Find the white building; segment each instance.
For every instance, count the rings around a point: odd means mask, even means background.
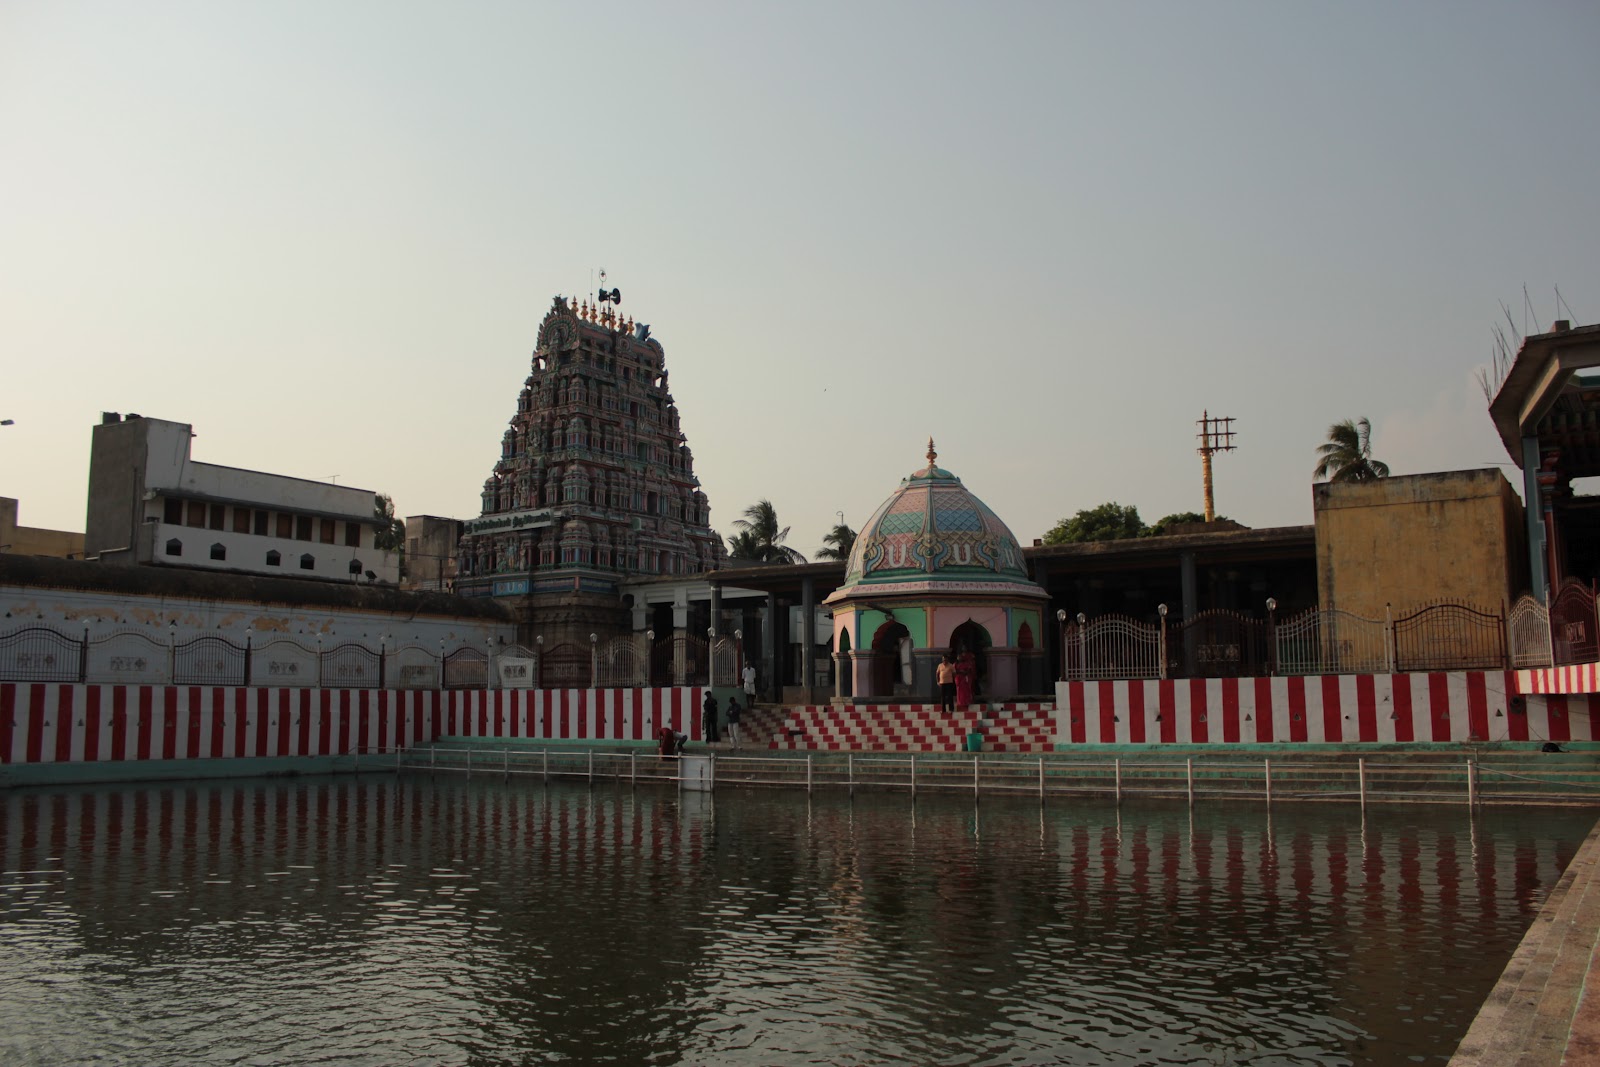
[[[189,424],[107,413],[93,432],[84,554],[105,561],[349,582],[398,582],[398,554],[374,547],[380,522],[376,517],[376,496],[372,491],[193,461],[190,457],[192,430]]]

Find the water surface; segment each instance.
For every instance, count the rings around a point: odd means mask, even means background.
[[[946,797],[729,791],[710,796],[479,779],[368,776],[0,793],[0,1000],[6,1007],[0,1062],[172,1064],[1183,1064],[1318,1065],[1444,1063],[1594,818],[1563,810],[1390,809],[1366,814],[1348,806],[1168,806]]]

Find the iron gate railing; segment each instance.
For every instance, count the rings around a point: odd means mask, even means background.
[[[1562,584],[1549,603],[1549,626],[1554,665],[1564,665],[1593,662],[1600,657],[1600,638],[1597,633],[1596,598],[1592,588],[1581,581],[1570,579]]]
[[[1065,677],[1071,680],[1131,679],[1164,677],[1163,628],[1144,624],[1126,615],[1112,614],[1089,620],[1082,619],[1069,627],[1064,647]]]
[[[1549,612],[1542,603],[1530,595],[1523,595],[1514,605],[1507,619],[1510,665],[1515,668],[1539,668],[1553,665],[1552,650],[1552,626]]]
[[[1362,673],[1392,672],[1394,665],[1387,619],[1371,619],[1340,610],[1310,609],[1274,626],[1275,672],[1287,675]]]
[[[596,651],[596,676],[595,683],[597,687],[632,687],[646,684],[646,660],[641,648],[642,637],[630,634],[614,637]]]
[[[1396,668],[1401,671],[1478,669],[1504,667],[1506,663],[1506,627],[1503,613],[1485,612],[1460,602],[1438,602],[1394,620],[1393,633]]]
[[[1267,674],[1271,672],[1269,626],[1266,620],[1253,619],[1234,611],[1215,609],[1198,613],[1189,619],[1169,624],[1166,642],[1168,677],[1235,677]]]

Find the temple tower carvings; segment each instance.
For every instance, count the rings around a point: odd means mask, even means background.
[[[556,297],[540,327],[531,368],[501,443],[501,453],[483,487],[481,516],[465,522],[459,549],[458,589],[463,595],[508,598],[522,606],[522,639],[588,644],[590,632],[605,638],[630,628],[618,584],[632,578],[702,572],[726,558],[721,539],[709,526],[709,505],[693,469],[693,460],[669,386],[662,345],[612,306]]]

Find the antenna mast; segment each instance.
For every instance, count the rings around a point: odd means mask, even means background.
[[[1208,411],[1203,411],[1203,418],[1197,422],[1201,429],[1197,436],[1201,443],[1198,451],[1202,459],[1204,498],[1204,516],[1207,524],[1215,520],[1212,457],[1214,452],[1234,451],[1233,417],[1210,417]]]

